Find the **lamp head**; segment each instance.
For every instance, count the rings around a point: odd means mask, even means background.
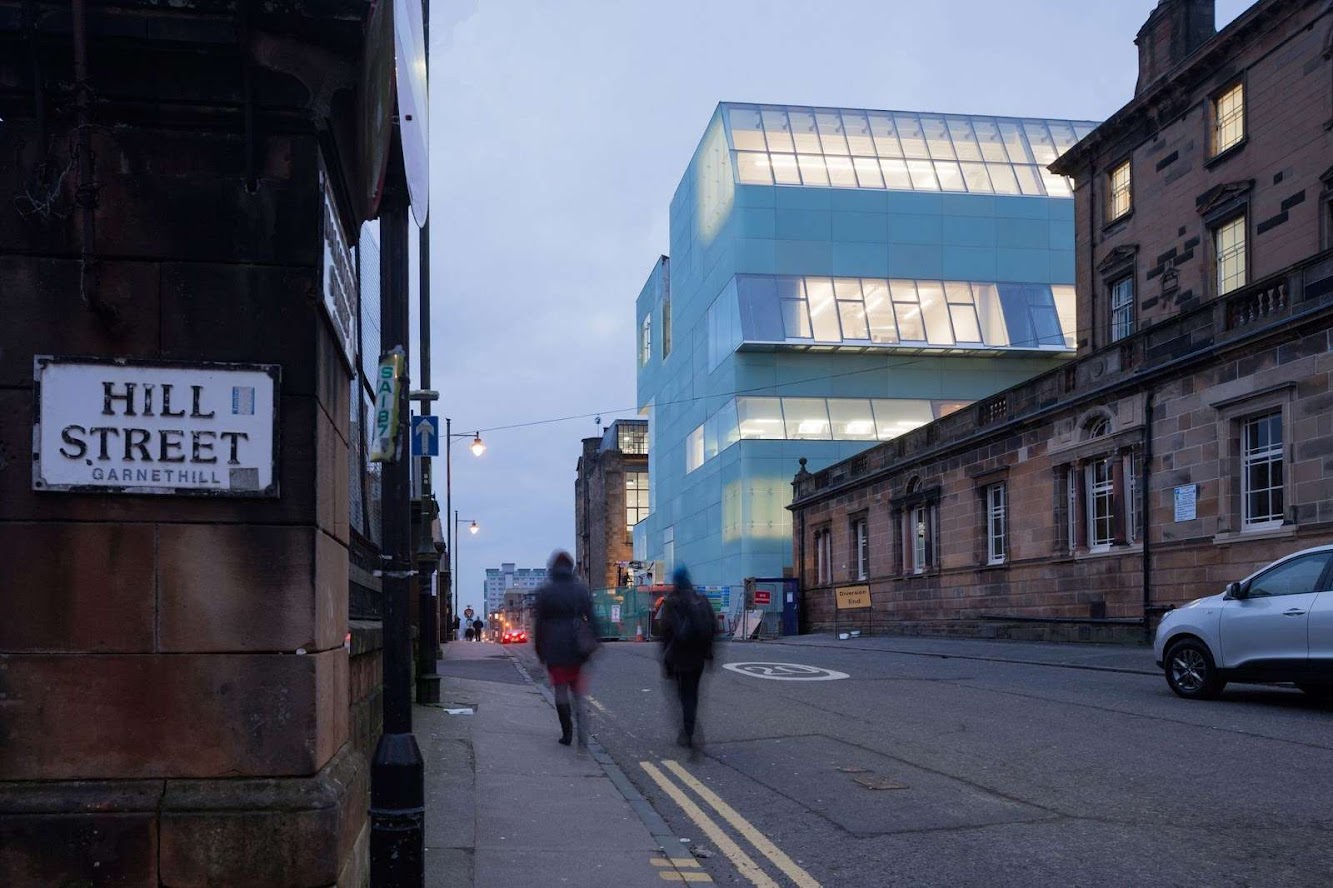
[[[478,533],[479,529],[477,523],[474,519],[470,524],[469,529],[470,533],[474,534]]]
[[[477,432],[471,445],[470,448],[473,454],[479,457],[485,452],[486,446],[480,437],[479,432]]]

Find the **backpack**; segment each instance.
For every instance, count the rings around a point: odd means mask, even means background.
[[[673,627],[674,643],[684,648],[705,648],[710,644],[715,632],[714,616],[711,604],[706,597],[696,592],[689,592],[673,609]]]

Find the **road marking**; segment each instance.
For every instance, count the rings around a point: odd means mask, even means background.
[[[739,872],[758,888],[779,888],[778,884],[773,880],[701,809],[678,787],[671,782],[652,762],[642,761],[641,767],[729,859]]]
[[[662,763],[679,779],[719,813],[724,819],[800,888],[820,888],[820,884],[807,872],[794,862],[770,840],[711,790],[687,771],[681,764],[673,760],[666,760]]]
[[[708,883],[713,881],[707,873],[694,871],[701,866],[694,858],[675,858],[655,857],[650,859],[650,863],[655,867],[660,868],[659,877],[664,880],[673,881]]]
[[[845,679],[851,677],[846,673],[834,670],[800,664],[761,662],[738,662],[724,664],[725,669],[754,678],[785,681],[827,681]]]
[[[607,711],[604,705],[599,701],[589,695],[588,700],[591,705],[600,712],[606,713]]]

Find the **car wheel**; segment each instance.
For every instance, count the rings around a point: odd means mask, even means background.
[[[1195,639],[1185,639],[1171,645],[1166,655],[1164,668],[1167,681],[1173,692],[1186,699],[1212,699],[1218,696],[1225,683],[1219,676],[1211,654],[1203,643]]]
[[[1333,700],[1333,684],[1297,683],[1297,687],[1306,694],[1320,700]]]

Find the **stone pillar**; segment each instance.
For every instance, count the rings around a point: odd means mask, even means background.
[[[48,21],[37,66],[12,32],[0,34],[0,99],[35,90],[46,100],[44,119],[12,101],[0,127],[0,194],[33,196],[19,213],[7,199],[0,209],[0,503],[0,885],[80,884],[306,886],[359,883],[365,864],[368,769],[363,755],[348,743],[348,458],[350,374],[321,305],[321,146],[300,84],[285,75],[255,75],[267,102],[242,126],[242,73],[231,24],[180,9],[130,3],[114,23],[90,10],[92,106],[86,149],[68,107],[69,20]],[[271,364],[281,366],[275,499],[33,490],[34,354],[180,362]],[[90,243],[77,202],[74,151],[90,150],[95,225]],[[33,69],[47,72],[39,90],[31,79]]]

